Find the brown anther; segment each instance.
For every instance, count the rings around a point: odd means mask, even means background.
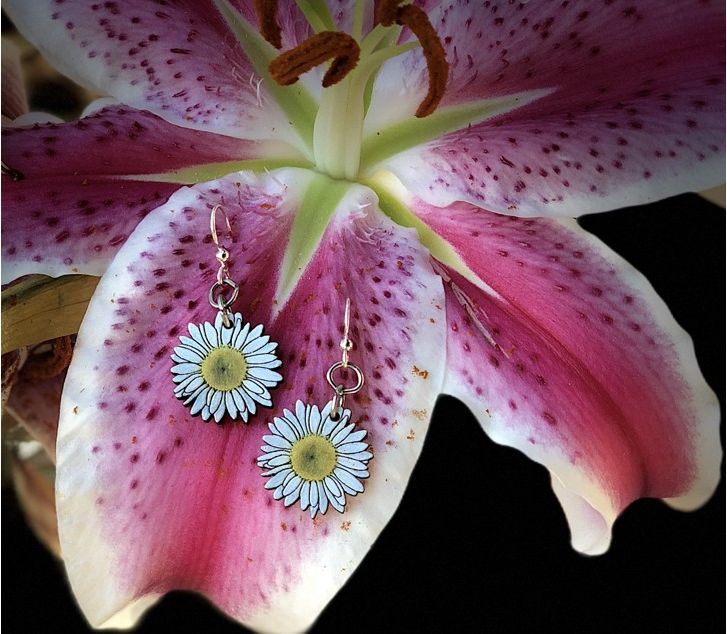
[[[25,176],[22,172],[13,168],[8,166],[3,162],[1,165],[2,173],[10,176],[11,180],[15,182],[19,181],[24,180]]]
[[[412,5],[398,6],[402,0],[384,0],[377,5],[376,19],[384,26],[390,26],[394,23],[408,27],[420,42],[426,60],[429,78],[429,88],[426,96],[415,113],[417,117],[426,117],[436,109],[445,93],[449,71],[449,67],[444,49],[439,38],[426,13],[421,9]]]
[[[269,66],[270,74],[277,83],[285,86],[295,83],[302,74],[332,58],[333,62],[323,78],[322,85],[326,87],[332,86],[342,80],[357,64],[360,54],[360,48],[355,39],[346,33],[329,31],[323,31],[309,38],[296,47],[283,53],[272,61]]]
[[[73,352],[72,340],[70,336],[65,336],[52,340],[52,347],[50,351],[30,356],[21,371],[22,378],[32,382],[40,382],[57,376],[69,366]]]
[[[277,20],[277,16],[278,0],[255,0],[254,4],[260,26],[260,31],[265,40],[279,50],[282,46],[281,29]]]

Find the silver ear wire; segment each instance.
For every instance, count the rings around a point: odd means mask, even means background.
[[[326,378],[329,384],[334,389],[334,395],[331,401],[331,419],[336,420],[339,418],[343,409],[346,395],[354,394],[362,389],[365,381],[364,375],[361,369],[357,366],[349,361],[349,353],[353,347],[353,342],[349,339],[350,323],[350,298],[346,298],[344,317],[344,328],[343,337],[339,345],[342,351],[342,360],[333,364],[326,373]],[[334,374],[338,369],[351,369],[356,376],[356,385],[349,387],[335,382]]]
[[[237,298],[239,293],[239,286],[230,278],[228,264],[230,257],[229,251],[225,247],[221,246],[217,232],[216,214],[218,210],[223,214],[229,237],[233,238],[233,232],[229,219],[222,206],[218,204],[212,208],[210,216],[210,228],[212,239],[217,249],[216,258],[220,266],[217,273],[217,280],[210,289],[208,296],[209,303],[220,311],[225,328],[231,327],[230,314],[230,308]],[[232,289],[230,297],[225,298],[224,294],[225,287]]]

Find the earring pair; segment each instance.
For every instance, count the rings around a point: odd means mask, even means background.
[[[357,430],[345,405],[345,398],[361,390],[365,381],[363,371],[348,358],[354,344],[350,338],[350,298],[345,303],[341,360],[331,364],[325,378],[333,390],[333,398],[322,408],[298,399],[293,412],[287,409],[268,424],[271,434],[263,436],[264,445],[258,463],[267,479],[265,488],[273,491],[273,497],[284,502],[286,508],[298,502],[302,510],[309,510],[312,518],[331,507],[340,512],[344,511],[347,497],[363,492],[362,480],[369,477],[367,466],[373,455],[365,442],[366,430]],[[210,230],[219,266],[216,278],[208,293],[209,304],[218,311],[214,324],[187,324],[188,336],[182,334],[171,358],[175,396],[190,408],[190,414],[221,424],[226,415],[235,420],[238,416],[246,423],[257,411],[258,405],[272,407],[271,391],[284,379],[276,370],[283,364],[276,354],[278,344],[265,334],[261,324],[254,326],[245,321],[241,313],[232,313],[231,308],[239,294],[239,286],[229,275],[230,252],[218,241],[216,214],[222,207],[216,204],[211,211]],[[355,384],[348,386],[337,375],[352,372]],[[227,215],[222,210],[229,236],[233,232]]]

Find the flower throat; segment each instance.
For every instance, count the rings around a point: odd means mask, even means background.
[[[280,85],[287,86],[296,82],[302,74],[323,63],[331,62],[322,79],[323,93],[313,130],[313,152],[317,170],[336,178],[355,180],[359,173],[364,121],[376,74],[387,60],[421,46],[427,65],[429,83],[428,92],[415,113],[417,117],[425,117],[434,112],[443,97],[447,83],[449,68],[441,41],[424,11],[412,5],[399,6],[402,0],[388,0],[378,3],[374,28],[363,38],[362,31],[364,0],[356,0],[352,34],[327,29],[332,21],[326,7],[312,0],[298,0],[297,4],[316,33],[294,48],[284,52],[269,64],[270,76]],[[261,35],[276,48],[282,48],[282,32],[277,20],[277,0],[255,0]],[[396,44],[402,26],[409,28],[417,40],[404,44]]]

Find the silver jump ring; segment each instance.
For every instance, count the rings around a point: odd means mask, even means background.
[[[364,384],[364,375],[360,368],[354,364],[350,363],[346,365],[341,362],[336,362],[327,370],[326,379],[331,387],[338,392],[344,395],[353,394],[361,390]],[[351,369],[355,373],[357,381],[356,385],[352,387],[346,387],[336,384],[333,377],[335,371],[342,368]]]
[[[218,281],[214,283],[210,289],[208,296],[208,300],[211,306],[221,311],[227,310],[237,299],[239,292],[239,287],[231,278],[226,278],[220,282]],[[226,299],[221,292],[215,299],[215,293],[224,288],[225,285],[233,289],[230,297]]]

